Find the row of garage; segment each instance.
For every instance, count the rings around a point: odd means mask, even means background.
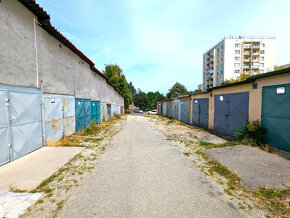
[[[248,121],[260,120],[263,126],[266,130],[265,142],[270,145],[279,149],[290,152],[290,68],[271,72],[250,77],[245,81],[240,82],[218,87],[214,87],[206,92],[198,93],[193,93],[173,99],[169,99],[157,105],[159,114],[171,118],[206,129],[209,129],[227,135],[234,136],[236,129],[242,126]]]
[[[7,85],[0,85],[0,165],[1,165],[19,158],[45,145],[49,145],[62,138],[82,130],[92,123],[97,124],[101,122],[112,118],[115,113],[120,114],[123,112],[123,107],[118,105],[98,101],[94,101],[90,99],[75,98],[74,96],[61,95],[43,94],[41,89]]]

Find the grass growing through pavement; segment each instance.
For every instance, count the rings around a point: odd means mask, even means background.
[[[258,190],[253,192],[255,196],[259,198],[264,204],[263,208],[270,211],[274,216],[290,217],[290,188],[284,189],[265,188],[261,188]]]
[[[235,146],[240,144],[240,142],[236,141],[228,141],[224,143],[220,144],[216,144],[208,142],[202,141],[201,142],[200,140],[199,145],[207,149],[212,148],[222,147]]]

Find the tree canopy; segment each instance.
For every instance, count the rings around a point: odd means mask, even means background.
[[[125,108],[127,109],[130,103],[131,104],[133,100],[133,97],[131,91],[130,91],[128,83],[122,69],[116,64],[108,64],[110,65],[105,65],[105,70],[103,70],[104,75],[108,77],[109,81],[112,83],[122,92],[124,96],[124,100]]]
[[[228,80],[224,80],[221,84],[222,85],[230,84],[233,83],[243,81],[250,77],[252,75],[244,73],[242,74],[236,78],[234,78],[236,79],[232,78]]]
[[[135,106],[143,110],[147,110],[147,109],[151,110],[156,109],[157,105],[157,102],[165,100],[165,96],[162,94],[158,92],[150,92],[146,93],[141,90],[140,87],[137,91],[136,89],[132,83],[131,81],[129,84],[129,88],[133,96],[133,101]]]
[[[169,91],[166,96],[168,99],[177,97],[181,95],[185,95],[189,93],[185,86],[177,82],[169,89]]]

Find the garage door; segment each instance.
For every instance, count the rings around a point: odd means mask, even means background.
[[[208,98],[202,98],[198,99],[193,99],[193,124],[197,126],[201,127],[205,129],[208,129],[208,117],[209,103]]]
[[[173,119],[177,120],[181,119],[179,117],[179,103],[181,102],[177,101],[174,101],[173,104]]]
[[[167,103],[167,116],[170,118],[172,118],[172,104],[171,103]]]
[[[41,147],[42,145],[41,104],[41,93],[40,89],[29,88],[4,85],[0,85],[0,159],[0,165],[19,158]]]
[[[218,95],[214,95],[214,105],[215,109],[214,114],[214,127],[215,131],[229,135],[234,136],[236,129],[240,127],[246,123],[248,119],[249,103],[249,92],[243,92],[241,93],[237,93]]]
[[[82,99],[79,98],[75,99],[75,104],[76,122],[76,131],[80,131],[87,127],[90,124],[91,120],[91,100],[89,99]]]
[[[75,133],[75,100],[74,96],[59,95],[43,94],[43,100],[44,104],[43,107],[44,115],[43,113],[44,121],[44,131],[45,145],[49,145],[62,138],[71,134]]]
[[[91,121],[95,124],[99,124],[101,121],[101,116],[100,101],[91,101]]]
[[[266,135],[265,139],[266,143],[278,148],[279,149],[284,150],[290,152],[290,92],[290,84],[283,85],[263,87],[262,96],[262,124],[266,131]]]
[[[180,110],[181,114],[180,115],[180,119],[181,121],[189,124],[190,122],[190,102],[188,101],[180,101]]]

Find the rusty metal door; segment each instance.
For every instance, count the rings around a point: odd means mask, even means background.
[[[44,136],[45,144],[51,144],[58,140],[75,132],[75,100],[73,96],[55,95],[43,94],[43,100],[44,104],[43,105],[44,127]]]

